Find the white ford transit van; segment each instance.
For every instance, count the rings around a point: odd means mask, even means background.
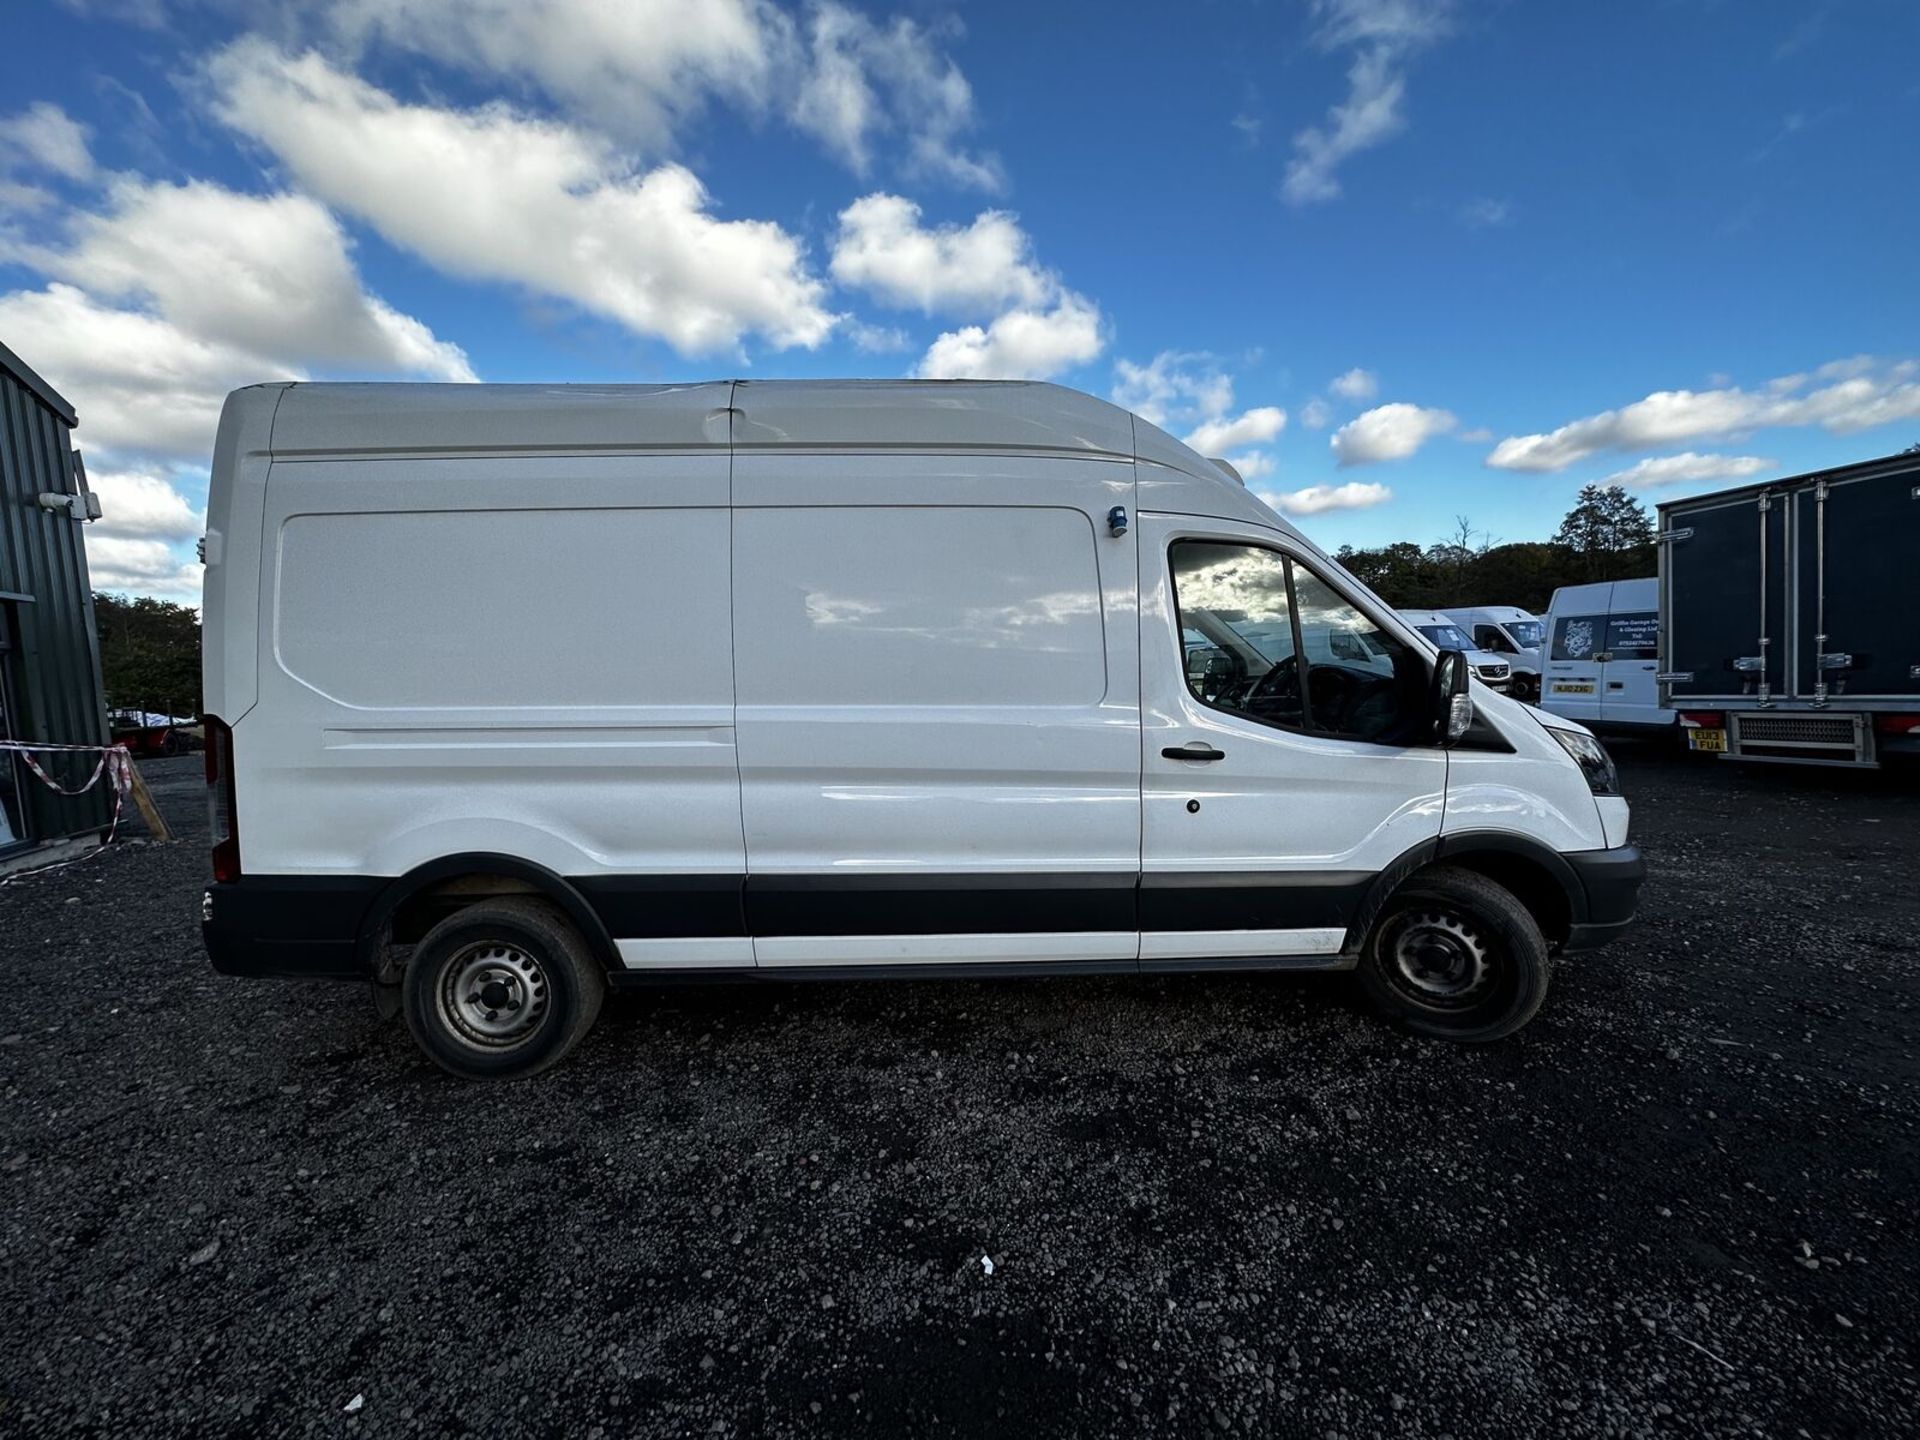
[[[1629,923],[1643,871],[1608,756],[1586,731],[1486,691],[1318,549],[1208,461],[1124,410],[1050,384],[893,382],[590,387],[271,384],[230,396],[218,431],[205,544],[205,684],[215,879],[202,904],[205,943],[223,973],[369,979],[437,1062],[464,1076],[528,1074],[563,1055],[593,1022],[607,987],[663,978],[1223,969],[1355,970],[1379,1005],[1421,1034],[1485,1041],[1517,1030],[1542,1003],[1552,953],[1599,944]]]
[[[1672,733],[1676,724],[1675,712],[1660,705],[1658,690],[1659,601],[1657,580],[1650,577],[1560,587],[1551,598],[1548,620],[1548,662],[1542,707],[1560,715],[1621,736]]]
[[[1475,647],[1500,657],[1510,663],[1512,675],[1511,693],[1524,700],[1537,701],[1540,695],[1545,629],[1543,621],[1522,608],[1513,606],[1481,606],[1447,609],[1445,616],[1463,631]]]

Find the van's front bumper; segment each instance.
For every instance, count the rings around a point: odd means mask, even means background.
[[[1568,952],[1593,950],[1619,937],[1634,921],[1640,891],[1646,875],[1645,861],[1637,847],[1629,845],[1608,849],[1565,853],[1562,857],[1571,867],[1586,899],[1584,914],[1576,914],[1563,949]]]
[[[207,885],[202,900],[202,938],[215,970],[228,976],[366,979],[370,975],[358,949],[361,925],[381,882],[355,877],[243,877],[240,881]]]

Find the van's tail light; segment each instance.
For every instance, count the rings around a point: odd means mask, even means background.
[[[1902,735],[1920,732],[1920,714],[1881,714],[1875,717],[1874,725],[1876,730],[1883,734],[1894,735]]]
[[[1725,729],[1723,712],[1708,712],[1686,711],[1679,714],[1679,723],[1686,728],[1713,729]]]
[[[238,881],[241,876],[233,754],[233,739],[230,727],[215,717],[203,717],[205,769],[207,785],[213,878],[218,882]]]

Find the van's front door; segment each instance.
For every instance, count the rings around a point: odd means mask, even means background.
[[[1377,872],[1441,829],[1447,772],[1445,752],[1415,743],[1424,721],[1426,657],[1383,626],[1324,564],[1277,532],[1184,517],[1140,516],[1144,844],[1140,903],[1142,968],[1171,968],[1199,958],[1337,955],[1357,906]],[[1357,635],[1359,644],[1322,642]]]

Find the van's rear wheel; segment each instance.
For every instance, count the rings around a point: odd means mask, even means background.
[[[576,930],[560,913],[538,902],[514,899],[477,902],[440,922],[417,944],[402,976],[403,1006],[409,1029],[422,1049],[443,1068],[465,1078],[507,1078],[531,1075],[557,1062],[577,1044],[597,1018],[606,989],[604,972]]]
[[[1366,943],[1359,967],[1359,977],[1374,1004],[1418,1034],[1464,1042],[1491,1042],[1516,1032],[1532,1018],[1546,997],[1551,966],[1547,945],[1534,918],[1510,891],[1473,871],[1438,866],[1413,876],[1388,902]]]

